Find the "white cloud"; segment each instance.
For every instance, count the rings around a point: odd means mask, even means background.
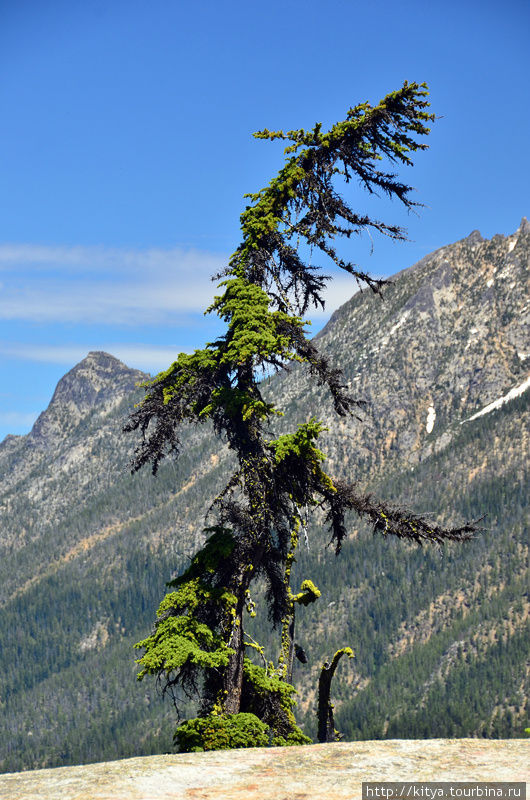
[[[328,317],[338,308],[349,300],[359,289],[354,278],[348,274],[333,275],[323,293],[325,304],[325,309],[310,309],[307,313],[308,317],[320,321],[323,317]]]
[[[95,346],[79,344],[67,345],[50,345],[19,343],[11,344],[0,341],[0,355],[37,362],[60,364],[71,367],[86,357],[90,350],[101,350],[110,354],[122,361],[128,366],[150,372],[159,371],[168,367],[177,357],[183,348],[167,346],[157,346],[138,344],[109,343]]]
[[[208,265],[214,264],[213,273],[223,265],[223,255],[177,247],[164,249],[160,248],[116,248],[104,246],[55,246],[24,244],[0,244],[0,269],[5,272],[26,267],[42,270],[53,268],[57,269],[75,267],[88,268],[92,273],[112,271],[140,271],[191,266],[196,266],[198,262]]]
[[[39,322],[109,323],[123,325],[169,322],[185,314],[200,312],[210,303],[217,289],[209,277],[225,267],[226,258],[217,254],[179,248],[137,250],[97,247],[50,247],[30,245],[0,245],[0,268],[3,272],[3,285],[0,289],[0,319]]]
[[[219,254],[183,248],[157,249],[128,249],[124,248],[47,246],[20,244],[2,244],[0,248],[0,269],[3,273],[3,281],[0,285],[0,319],[36,322],[66,322],[126,325],[174,323],[188,314],[202,313],[218,290],[210,277],[226,267],[227,257]],[[326,311],[311,309],[307,316],[320,321],[349,299],[357,289],[354,279],[347,275],[337,274],[324,292]]]

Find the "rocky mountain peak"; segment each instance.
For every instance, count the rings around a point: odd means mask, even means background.
[[[518,230],[518,233],[529,234],[530,232],[530,223],[526,217],[527,216],[523,216]]]
[[[138,383],[149,377],[146,373],[128,367],[112,355],[101,351],[90,351],[86,357],[61,378],[57,385],[49,406],[38,418],[29,436],[35,443],[39,442],[46,447],[50,446],[58,437],[62,438],[68,429],[76,425],[81,418],[91,411],[97,408],[103,411],[110,411],[125,397],[131,394]]]
[[[362,462],[386,469],[390,459],[414,465],[446,447],[464,422],[486,408],[493,408],[512,392],[528,385],[528,268],[530,264],[529,234],[530,224],[524,219],[518,233],[484,239],[478,231],[459,241],[439,248],[408,269],[395,274],[381,297],[358,293],[337,310],[319,336],[320,347],[336,366],[340,366],[356,397],[370,402],[370,424],[346,431],[336,421],[324,395],[319,411],[329,426],[323,449],[329,453],[335,448],[341,469]],[[313,391],[310,380],[300,369],[296,384],[283,381],[282,394],[294,408],[302,408]],[[341,453],[334,444],[348,436],[348,449]]]
[[[139,381],[145,380],[146,374],[138,370],[129,368],[115,357],[102,351],[90,351],[87,356],[67,373],[58,383],[51,401],[51,405],[59,403],[64,404],[72,404],[80,411],[85,412],[97,406],[106,404],[110,400],[123,397],[131,392]]]
[[[472,244],[476,244],[480,243],[484,241],[484,239],[478,229],[474,229],[469,235],[466,240],[467,242]]]

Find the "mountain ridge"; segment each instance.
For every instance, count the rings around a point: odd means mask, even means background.
[[[349,738],[460,736],[513,736],[527,727],[529,686],[528,631],[527,459],[530,393],[526,391],[490,412],[471,418],[528,380],[530,225],[525,219],[515,233],[486,240],[474,234],[438,249],[395,276],[383,299],[359,292],[334,313],[318,338],[319,347],[342,371],[353,394],[371,403],[361,421],[336,419],[327,395],[296,365],[263,382],[263,394],[285,410],[271,437],[317,414],[327,426],[320,445],[328,455],[328,471],[388,500],[434,516],[445,523],[488,514],[487,531],[467,547],[419,551],[374,537],[356,517],[349,519],[350,535],[338,560],[325,548],[327,533],[317,513],[308,528],[309,549],[300,550],[295,576],[315,579],[325,599],[299,614],[298,631],[310,659],[308,667],[297,666],[295,680],[301,691],[298,717],[311,734],[315,681],[320,660],[335,648],[351,643],[357,655],[354,665],[337,675],[333,689],[339,726]],[[134,385],[147,377],[106,354],[93,352],[62,379],[35,433],[0,443],[0,632],[4,673],[0,680],[0,704],[10,736],[0,746],[0,769],[45,766],[155,752],[169,746],[175,715],[147,683],[135,684],[132,644],[146,635],[168,580],[182,569],[202,541],[205,513],[227,477],[231,456],[206,425],[183,429],[183,449],[178,461],[163,460],[156,480],[147,470],[132,477],[126,468],[136,439],[122,433],[123,422],[143,393]],[[248,630],[274,654],[275,641],[259,613]]]
[[[71,430],[87,412],[102,406],[108,411],[117,406],[121,400],[132,392],[137,384],[148,377],[145,373],[128,367],[113,356],[102,351],[90,351],[86,357],[61,378],[56,387],[49,405],[39,416],[28,435],[36,447],[50,448],[65,431]]]

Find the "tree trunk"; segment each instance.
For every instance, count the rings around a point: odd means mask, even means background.
[[[323,743],[336,741],[341,736],[335,728],[333,712],[334,707],[330,700],[330,693],[331,683],[340,658],[346,653],[351,659],[353,655],[351,648],[343,648],[336,652],[331,663],[325,662],[322,668],[319,680],[318,697],[318,742]]]
[[[322,669],[319,680],[318,695],[318,742],[323,743],[335,741],[335,731],[333,711],[333,706],[330,701],[330,690],[333,673],[331,666],[328,662],[325,662]]]
[[[228,645],[236,652],[230,656],[227,666],[223,670],[221,678],[222,697],[221,702],[224,712],[228,714],[236,714],[240,712],[243,680],[243,673],[245,650],[243,619],[243,615],[246,605],[246,594],[253,576],[257,573],[258,567],[261,562],[265,548],[261,544],[256,547],[252,564],[253,569],[249,571],[247,563],[243,566],[230,589],[237,598],[235,613],[231,635]]]
[[[230,657],[229,663],[224,670],[222,682],[224,698],[222,702],[225,713],[230,714],[236,714],[240,712],[243,675],[243,663],[245,651],[243,640],[243,628],[242,609],[237,608],[235,622],[230,645],[236,652]]]
[[[288,628],[288,635],[289,639],[286,668],[286,677],[285,679],[287,683],[292,684],[293,669],[294,661],[294,644],[295,622],[295,618],[294,603],[292,615]]]

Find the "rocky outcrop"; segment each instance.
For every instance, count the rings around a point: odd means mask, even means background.
[[[108,412],[117,406],[123,398],[131,394],[138,383],[149,377],[138,370],[131,369],[111,355],[100,351],[92,351],[59,381],[49,406],[37,419],[27,439],[32,446],[48,450],[56,446],[74,429],[81,419],[94,409]]]
[[[347,470],[366,462],[373,480],[373,470],[387,469],[389,461],[413,466],[451,441],[452,428],[525,381],[529,374],[530,310],[528,295],[530,280],[530,226],[524,218],[518,230],[507,237],[499,235],[485,241],[477,230],[459,242],[440,248],[409,269],[398,273],[384,290],[383,298],[365,293],[357,294],[336,312],[318,338],[319,346],[344,372],[354,395],[371,403],[363,423],[346,425],[333,414],[327,396],[318,397],[319,415],[330,426],[325,451]],[[319,394],[304,369],[296,369],[296,381],[290,376],[279,376],[282,395],[303,414],[307,405],[305,398]],[[347,436],[348,460],[338,457]],[[434,425],[427,424],[435,413]]]
[[[0,776],[0,800],[138,800],[202,799],[210,800],[361,800],[363,782],[381,781],[466,782],[502,781],[525,782],[529,777],[530,742],[522,740],[490,741],[469,739],[441,740],[420,741],[393,740],[382,742],[336,743],[302,747],[270,748],[148,757]]]

